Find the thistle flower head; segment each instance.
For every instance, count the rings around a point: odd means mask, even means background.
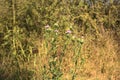
[[[51,27],[48,25],[45,26],[46,30],[47,29]]]
[[[60,31],[56,30],[55,29],[55,33],[58,33]]]
[[[66,32],[67,34],[71,34],[73,32],[71,30],[67,30]]]

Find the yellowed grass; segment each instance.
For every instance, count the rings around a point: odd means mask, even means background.
[[[85,43],[83,45],[81,53],[83,59],[84,57],[85,61],[82,65],[80,64],[81,60],[82,59],[77,59],[79,60],[78,63],[79,63],[78,67],[76,71],[77,75],[75,79],[76,80],[119,80],[119,76],[118,69],[119,68],[117,58],[117,54],[116,56],[118,44],[116,43],[112,34],[108,31],[103,34],[105,35],[101,35],[101,37],[96,38],[91,34],[86,34],[85,39]],[[61,68],[63,74],[61,80],[72,80],[72,76],[71,71],[74,70],[75,66],[73,60],[73,55],[74,55],[71,50],[72,49],[69,49],[63,58],[61,65],[62,65]],[[36,66],[34,67],[35,69],[37,79],[41,79],[43,67],[44,65],[48,65],[48,56],[46,54],[44,46],[42,43],[36,43],[41,45],[38,47],[39,51],[39,56],[36,57]],[[52,77],[52,75],[51,75],[48,70],[48,75]],[[46,68],[49,69],[49,67]],[[32,64],[31,65],[33,68]],[[72,46],[74,46],[73,44]]]
[[[78,63],[76,67],[73,58],[74,60],[74,52],[72,48],[71,50],[71,46],[75,46],[73,45],[69,46],[64,56],[60,65],[60,68],[63,74],[60,79],[61,80],[72,80],[72,75],[73,77],[72,70],[73,72],[74,70],[76,74],[75,80],[118,80],[120,79],[120,75],[119,70],[120,69],[117,56],[117,51],[119,48],[118,43],[115,41],[114,36],[111,31],[107,31],[103,34],[105,35],[99,34],[102,36],[97,37],[92,34],[86,34],[85,37],[85,41],[82,47],[81,52],[81,56],[82,57],[78,58]],[[50,73],[49,68],[50,70],[49,63],[49,59],[50,55],[47,55],[47,47],[46,49],[44,40],[42,41],[39,40],[41,39],[35,39],[37,40],[33,43],[36,44],[36,48],[38,49],[38,53],[35,54],[33,59],[32,59],[24,64],[21,64],[20,62],[20,68],[23,69],[27,68],[26,69],[34,72],[33,79],[36,80],[43,80],[43,79],[44,66],[46,66],[46,73],[44,73],[44,75],[48,75],[51,79],[53,75]],[[60,55],[61,55],[61,48],[58,48],[57,52],[58,56],[55,60],[58,60]],[[12,68],[9,68],[8,69],[11,75],[9,75],[10,76],[15,75],[13,74],[12,73]],[[85,59],[84,60],[84,61],[81,65],[81,58]],[[7,73],[2,76],[9,76],[8,75],[8,73]],[[64,44],[65,43],[61,43],[60,45]],[[76,69],[77,68],[76,71],[75,71],[75,67]],[[27,73],[26,71],[26,75],[27,77]],[[25,75],[23,75],[24,76],[25,78]],[[9,70],[11,69],[11,71]]]

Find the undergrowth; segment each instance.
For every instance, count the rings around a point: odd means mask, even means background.
[[[4,1],[0,1],[0,32],[0,80],[119,80],[120,78],[120,66],[119,68],[120,60],[119,56],[120,52],[120,28],[119,24],[120,20],[120,10],[119,1],[115,0],[110,0],[109,2],[105,1],[97,0],[99,1],[91,0],[90,1],[84,0],[52,0],[54,1],[48,0],[18,0],[20,1],[14,0],[6,0]]]

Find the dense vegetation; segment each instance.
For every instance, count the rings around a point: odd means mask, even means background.
[[[0,80],[120,80],[120,69],[119,65],[120,63],[120,49],[119,51],[120,45],[120,0],[0,0]]]

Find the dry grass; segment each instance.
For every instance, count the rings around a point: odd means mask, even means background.
[[[66,49],[65,54],[62,59],[62,61],[60,64],[59,60],[58,60],[62,49],[58,48],[57,53],[59,54],[57,58],[53,59],[59,62],[56,63],[61,65],[60,66],[58,65],[60,68],[62,72],[62,76],[61,76],[60,80],[72,80],[73,73],[71,72],[75,70],[76,76],[74,80],[119,80],[120,78],[119,68],[117,55],[117,51],[119,48],[118,43],[115,41],[114,36],[111,31],[106,31],[103,36],[101,33],[101,36],[97,37],[92,34],[86,34],[85,37],[85,41],[82,47],[81,52],[81,57],[78,58],[78,63],[75,67],[74,58],[73,48],[72,50],[71,47],[75,45],[73,44],[70,46],[68,46],[67,51]],[[40,41],[40,39],[36,39],[34,42],[35,45],[36,43],[36,48],[38,49],[38,53],[35,53],[33,57],[34,58],[29,61],[24,63],[25,64],[19,63],[21,72],[19,75],[21,78],[21,80],[23,79],[28,80],[28,79],[37,80],[43,80],[44,76],[50,77],[48,78],[52,78],[53,75],[52,74],[49,70],[50,70],[49,61],[50,55],[47,54],[47,50],[45,46],[45,41]],[[8,76],[8,80],[12,78],[10,77],[15,77],[16,72],[14,67],[13,66],[10,69],[10,65],[12,65],[12,61],[9,60],[9,63],[7,63],[9,58],[5,58],[7,59],[4,59],[5,63],[6,64],[2,63],[1,66],[5,67],[5,65],[7,66],[6,70],[4,74],[1,74],[3,78],[7,76]],[[65,43],[60,43],[63,44]],[[76,67],[76,71],[75,69]],[[51,80],[53,79],[49,79]],[[45,67],[47,68],[44,68]],[[14,68],[14,71],[13,69]]]
[[[93,36],[89,35],[86,36],[87,39],[85,40],[87,40],[85,44],[84,45],[83,51],[84,55],[85,58],[86,56],[86,62],[84,66],[84,73],[86,76],[87,77],[86,80],[118,80],[117,72],[118,70],[117,53],[117,46],[118,48],[117,44],[118,45],[115,41],[113,35],[109,32],[105,32],[107,33],[103,33],[105,34],[100,36],[102,37],[98,37],[96,41],[96,38],[95,40]]]
[[[83,64],[81,64],[81,60],[79,57],[78,62],[79,64],[76,66],[78,67],[76,71],[77,75],[75,79],[76,80],[118,80],[120,79],[119,68],[118,64],[117,55],[118,45],[114,39],[112,32],[108,31],[104,33],[104,35],[101,34],[101,37],[96,38],[94,35],[90,34],[86,34],[85,38],[85,42],[82,48],[81,55],[84,60]],[[67,53],[64,56],[61,65],[62,65],[61,68],[63,74],[61,79],[64,80],[72,80],[72,76],[71,71],[74,70],[75,66],[73,59],[73,55],[74,55],[71,50],[72,49],[68,49]],[[49,60],[47,59],[49,58],[44,50],[45,50],[43,43],[39,42],[36,43],[40,45],[38,48],[39,49],[39,53],[36,58],[36,66],[34,66],[35,72],[36,73],[35,78],[43,80],[40,78],[44,75],[42,73],[43,69],[44,64],[45,65],[49,66],[48,63]],[[48,70],[48,75],[52,77]],[[33,65],[31,62],[31,67],[33,67]],[[46,68],[49,69],[49,67]],[[72,46],[74,46],[73,44]],[[28,66],[30,66],[29,64]]]

